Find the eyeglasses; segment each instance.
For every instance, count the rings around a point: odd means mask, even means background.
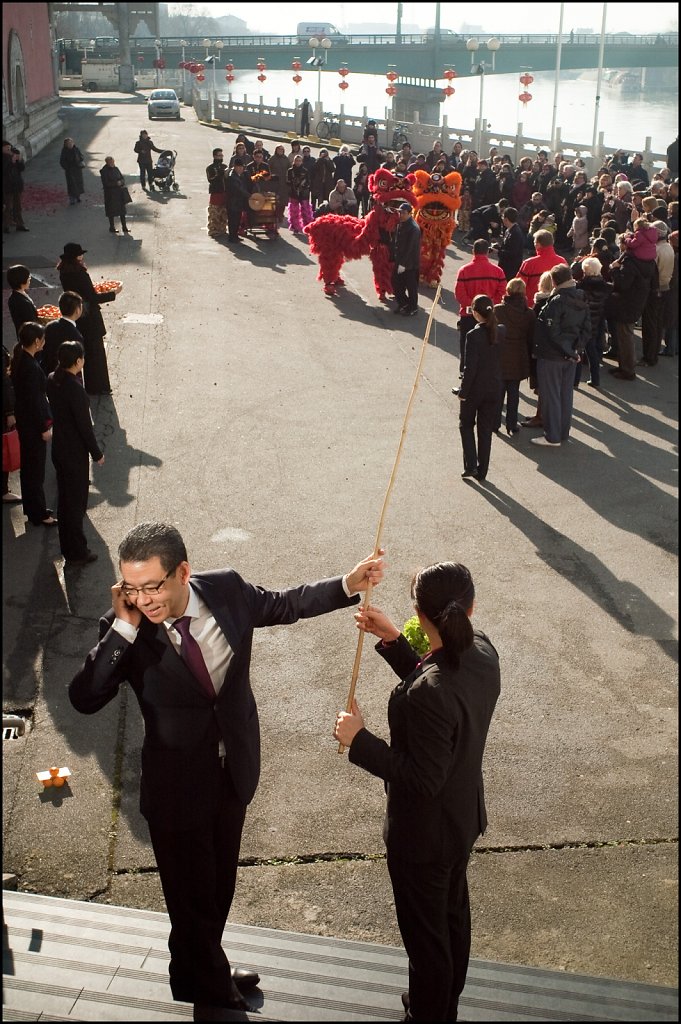
[[[153,596],[159,594],[162,590],[164,585],[176,570],[176,565],[157,585],[145,585],[139,588],[130,587],[126,584],[122,584],[121,589],[122,594],[127,598],[136,597],[140,594],[148,596]]]

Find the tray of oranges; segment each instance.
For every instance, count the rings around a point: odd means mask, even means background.
[[[46,304],[38,308],[37,315],[39,321],[46,323],[60,318],[61,314],[58,306],[50,304]]]
[[[97,293],[102,293],[114,291],[121,287],[121,282],[114,280],[105,280],[94,285],[94,288]]]

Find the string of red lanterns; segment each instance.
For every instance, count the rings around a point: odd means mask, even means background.
[[[234,81],[235,77],[233,73],[234,69],[234,64],[230,61],[226,66],[225,64],[225,69],[227,72],[225,79],[231,86],[231,82]]]
[[[299,60],[297,58],[292,62],[291,66],[295,73],[293,76],[293,82],[298,86],[302,81],[302,77],[299,73],[302,66]]]
[[[342,79],[340,83],[339,82],[339,87],[343,92],[349,87],[349,83],[345,80],[347,75],[350,73],[348,68],[344,66],[340,68],[338,72]]]
[[[393,83],[398,79],[398,75],[395,71],[391,69],[386,74],[389,84],[385,91],[389,97],[394,97],[397,93],[397,89]]]
[[[259,58],[256,66],[260,73],[257,77],[258,81],[262,84],[266,79],[267,76],[263,73],[266,69],[266,64],[263,58]]]
[[[451,84],[452,80],[457,77],[456,71],[450,68],[444,71],[443,76],[447,80],[447,85],[443,89],[443,91],[445,98],[449,98],[456,93]]]
[[[524,107],[526,107],[527,103],[532,100],[532,94],[527,91],[527,87],[534,81],[534,77],[526,72],[519,77],[520,84],[524,87],[524,91],[519,94],[518,98],[522,102]]]

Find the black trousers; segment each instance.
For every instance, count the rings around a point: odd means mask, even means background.
[[[198,829],[187,831],[165,831],[149,823],[150,834],[171,923],[169,947],[171,957],[169,970],[171,988],[174,1000],[222,1006],[232,993],[231,967],[220,943],[234,894],[241,837],[246,809],[235,793],[230,773],[216,761],[215,771],[220,773],[220,801]]]
[[[228,236],[230,240],[235,241],[239,238],[238,230],[240,225],[243,212],[241,208],[235,209],[228,207],[227,212]]]
[[[47,508],[44,490],[44,484],[46,460],[46,443],[42,438],[40,431],[32,427],[17,424],[20,446],[21,463],[20,470],[20,477],[23,511],[30,521],[37,524],[47,518]]]
[[[392,279],[394,295],[399,307],[404,307],[410,312],[418,308],[418,300],[419,268],[411,270],[407,269],[399,275],[396,268]]]
[[[491,443],[499,406],[499,393],[495,391],[479,396],[470,397],[460,403],[459,425],[463,451],[464,470],[468,472],[477,472],[479,476],[485,477],[488,471],[491,451]],[[475,431],[477,431],[477,450],[476,446]]]
[[[310,132],[310,125],[309,116],[301,115],[301,135],[308,136]]]
[[[661,345],[668,302],[671,297],[670,291],[660,293],[651,289],[642,314],[641,330],[643,357],[651,366],[657,363]]]
[[[89,492],[89,459],[69,462],[60,462],[53,457],[56,472],[58,501],[58,529],[61,554],[68,560],[81,560],[88,554],[88,545],[83,529],[83,520],[87,511]]]
[[[467,862],[416,864],[406,862],[388,852],[387,863],[393,890],[398,923],[409,961],[409,992],[411,1017],[418,1021],[456,1021],[459,997],[465,985],[471,947],[471,918],[466,874]]]
[[[148,180],[150,186],[153,186],[153,163],[150,162],[146,163],[139,162],[140,183],[143,188],[145,185],[145,179]]]
[[[458,323],[460,347],[460,371],[462,374],[465,364],[465,352],[466,336],[476,325],[476,320],[471,314],[460,315]]]

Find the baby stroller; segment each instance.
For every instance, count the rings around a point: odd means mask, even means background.
[[[160,153],[153,173],[154,175],[153,183],[159,190],[167,192],[172,188],[175,192],[179,189],[179,185],[175,179],[174,169],[177,155],[177,151],[167,150]]]

